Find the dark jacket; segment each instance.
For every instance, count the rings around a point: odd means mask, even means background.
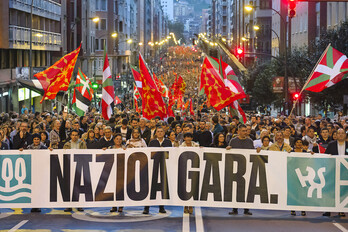
[[[98,144],[99,144],[97,139],[92,139],[94,140],[87,139],[86,141],[87,149],[96,149],[98,148]]]
[[[3,142],[1,142],[0,150],[9,150],[9,147],[7,143]]]
[[[327,149],[327,148],[329,144],[332,140],[329,138],[326,140],[325,140],[321,138],[321,139],[318,140],[317,143],[318,144],[322,147],[326,149]],[[312,151],[316,153],[319,153],[319,146],[313,146]]]
[[[205,131],[201,132],[203,131],[198,131],[194,134],[196,134],[196,141],[194,138],[194,141],[199,143],[199,145],[205,147],[209,147],[211,145],[212,141],[212,135],[210,131],[205,130]]]
[[[220,132],[224,132],[224,130],[222,126],[218,123],[214,126],[214,128],[213,132],[214,136],[218,133]]]
[[[141,132],[141,128],[137,128],[139,129],[141,134],[141,138],[143,138],[148,146],[151,138],[151,130],[147,127],[145,127],[145,129],[143,133]]]
[[[22,138],[20,138],[20,131],[18,131],[18,133],[14,136],[13,141],[13,145],[12,149],[21,149],[19,148],[27,149],[27,148],[31,143],[32,145],[32,137],[30,133],[26,133],[24,137]]]
[[[131,130],[128,126],[127,128],[126,136],[126,140],[129,140],[131,138],[132,128]],[[116,126],[115,133],[121,133],[121,126],[117,127]]]
[[[114,142],[114,137],[112,136],[111,140],[107,141],[106,142],[105,137],[102,137],[99,141],[97,147],[97,148],[101,149],[103,148],[107,148],[111,147],[115,145]]]
[[[331,142],[330,142],[325,152],[326,154],[337,155],[338,155],[338,151],[337,142],[336,140]],[[345,145],[345,155],[348,155],[348,143],[346,140]]]
[[[161,145],[160,142],[156,139],[152,139],[154,140],[151,140],[148,146],[151,147],[172,147],[172,142],[168,139],[164,139],[164,140]]]

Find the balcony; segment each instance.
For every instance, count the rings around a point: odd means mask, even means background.
[[[34,0],[33,5],[33,14],[36,15],[58,21],[60,21],[61,15],[61,4],[58,3],[50,0]],[[31,0],[9,0],[9,8],[10,8],[25,12],[30,13],[31,7]]]
[[[56,33],[39,30],[33,29],[32,32],[32,50],[40,50],[59,51],[61,47],[62,43],[61,38],[61,33]],[[10,48],[17,49],[30,49],[30,29],[28,28],[10,25],[9,28],[9,36]],[[41,35],[39,36],[36,35]]]

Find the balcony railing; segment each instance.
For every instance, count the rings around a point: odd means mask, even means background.
[[[61,38],[61,33],[56,33],[39,30],[33,29],[32,32],[32,46],[33,50],[44,50],[59,51],[61,47],[62,43]],[[10,48],[23,49],[29,49],[30,45],[30,29],[28,28],[11,25],[9,27],[9,36]]]
[[[61,4],[58,3],[51,0],[34,0],[33,5],[33,14],[36,15],[43,17],[48,18],[55,20],[60,21],[61,15]],[[33,0],[9,0],[9,8],[11,8],[30,13],[31,5],[31,1]]]

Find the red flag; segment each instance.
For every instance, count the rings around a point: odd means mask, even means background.
[[[115,105],[120,104],[123,102],[117,97],[119,96],[115,96],[114,103]]]
[[[158,116],[163,119],[167,117],[166,106],[162,98],[161,94],[158,90],[156,86],[156,84],[151,76],[141,55],[140,53],[139,56],[139,67],[140,71],[143,90],[143,106],[143,116],[148,119],[152,119],[156,116]]]
[[[319,143],[318,146],[319,153],[325,153],[326,149],[327,148],[322,147]]]
[[[140,74],[138,69],[135,69],[137,68],[131,65],[131,68],[132,72],[136,85],[137,88],[140,94],[140,96],[143,96],[142,89],[141,75]]]
[[[190,99],[190,115],[193,116],[194,114],[193,106],[192,99]]]
[[[204,91],[212,106],[218,111],[229,105],[234,101],[238,99],[242,98],[242,94],[238,92],[239,93],[233,93],[229,88],[225,86],[225,84],[221,78],[207,58],[205,58],[202,69],[201,78],[201,87],[204,88]]]
[[[43,97],[40,102],[41,104],[45,100],[50,99],[54,99],[59,91],[67,91],[68,89],[77,58],[80,51],[81,43],[77,49],[63,57],[53,65],[44,71],[34,75],[40,82],[45,92]]]

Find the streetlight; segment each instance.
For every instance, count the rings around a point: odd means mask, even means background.
[[[110,35],[114,38],[116,38],[118,36],[117,32],[115,32]]]
[[[130,44],[134,41],[132,39],[128,39],[126,42],[129,44]]]
[[[285,92],[284,90],[285,97],[284,114],[288,107],[288,102],[289,98],[288,93],[288,83],[287,64],[287,47],[288,49],[286,36],[287,34],[287,22],[284,18],[281,14],[279,14],[281,13],[273,8],[269,8],[273,11],[280,16],[281,22],[283,23],[284,29],[284,36],[283,34],[285,48],[284,51],[284,57],[285,55],[284,64],[284,75],[285,87],[284,85]],[[250,12],[258,6],[247,5],[243,8],[248,12]],[[255,27],[254,25],[254,29],[255,31]],[[290,26],[289,29],[290,31]]]
[[[254,25],[253,28],[256,32],[257,31],[261,28],[257,25]]]
[[[98,23],[100,19],[99,17],[95,17],[91,18],[94,23]]]

